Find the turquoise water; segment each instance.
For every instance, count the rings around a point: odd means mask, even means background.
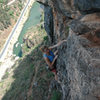
[[[25,23],[19,37],[17,42],[15,44],[13,49],[13,53],[17,56],[21,57],[22,55],[22,51],[21,46],[23,43],[23,39],[24,35],[30,27],[34,26],[40,23],[41,10],[40,5],[39,3],[35,2],[32,6],[32,7],[30,11],[29,17]]]

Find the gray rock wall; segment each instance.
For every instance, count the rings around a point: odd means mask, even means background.
[[[37,0],[40,2],[44,3],[45,6],[47,4],[52,7],[54,25],[53,23],[53,27],[54,31],[52,39],[53,37],[54,42],[56,42],[63,39],[67,39],[67,42],[63,43],[58,49],[59,53],[59,56],[57,62],[58,77],[60,84],[62,88],[63,96],[63,100],[100,100],[100,10],[100,1],[98,0]]]
[[[50,41],[53,42],[53,37],[52,39],[54,30],[53,27],[54,27],[53,24],[53,15],[52,8],[49,6],[44,6],[44,26],[47,33]]]
[[[69,40],[61,46],[58,50],[59,50],[59,57],[57,61],[57,67],[59,80],[63,90],[63,100],[99,100],[96,98],[100,96],[100,49],[99,47],[93,48],[95,47],[84,47],[84,44],[88,44],[89,42],[86,38],[79,36],[78,36],[73,32],[70,29],[70,32],[67,40]],[[91,97],[95,99],[90,99]]]
[[[74,0],[74,4],[77,9],[80,10],[81,13],[85,14],[97,12],[100,12],[100,0]]]

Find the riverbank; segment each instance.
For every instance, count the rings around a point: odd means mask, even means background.
[[[0,62],[1,62],[0,65],[0,82],[2,78],[8,68],[12,68],[11,67],[18,58],[16,59],[12,59],[14,58],[13,51],[13,47],[17,40],[23,27],[23,26],[29,15],[29,12],[32,6],[32,5],[35,1],[36,0],[31,0],[29,3],[27,8],[24,14],[25,15],[21,17],[23,18],[21,19],[19,24],[15,31],[11,40],[10,43],[9,43],[5,53],[3,56],[3,58]],[[8,38],[9,40],[10,35]]]
[[[42,10],[39,3],[36,2],[34,3],[33,4],[30,11],[29,16],[26,22],[25,22],[20,34],[17,41],[14,45],[13,50],[13,54],[15,54],[17,56],[22,57],[23,55],[22,48],[24,35],[27,33],[27,30],[34,26],[37,26],[35,25],[40,24],[41,14],[42,14]]]

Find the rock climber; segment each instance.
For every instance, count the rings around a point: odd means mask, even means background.
[[[51,47],[45,46],[45,45],[40,47],[40,49],[43,53],[43,56],[46,62],[49,67],[50,71],[52,71],[53,72],[55,76],[55,80],[59,79],[57,77],[56,65],[56,61],[58,57],[58,56],[57,52],[58,53],[57,49],[54,53],[50,50],[52,49],[59,46],[64,42],[68,40],[63,40],[61,41],[55,45],[53,46],[49,46]]]

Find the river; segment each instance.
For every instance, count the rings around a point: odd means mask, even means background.
[[[40,23],[41,10],[40,5],[39,3],[35,2],[34,4],[33,2],[32,8],[31,8],[29,16],[26,22],[25,22],[19,37],[17,42],[14,44],[13,53],[14,54],[17,56],[22,57],[22,49],[21,48],[23,43],[23,39],[24,35],[30,27],[34,26]]]

